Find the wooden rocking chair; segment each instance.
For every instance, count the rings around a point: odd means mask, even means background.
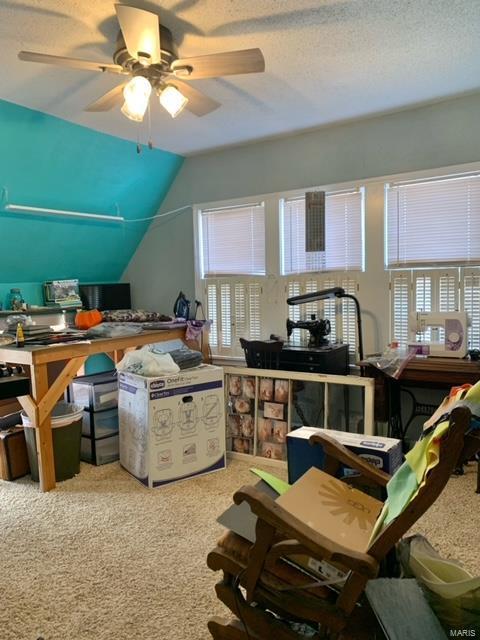
[[[361,638],[361,625],[358,621],[367,608],[360,606],[366,583],[377,576],[380,564],[401,538],[435,501],[444,488],[457,464],[464,446],[464,436],[469,427],[470,411],[464,407],[453,410],[450,419],[450,426],[441,440],[439,462],[427,476],[425,484],[397,518],[384,527],[370,545],[366,553],[355,552],[343,546],[339,541],[324,536],[321,531],[314,530],[288,512],[269,497],[251,486],[244,486],[234,494],[234,503],[239,504],[246,501],[257,518],[255,544],[251,543],[231,531],[226,532],[206,561],[213,571],[223,571],[223,578],[216,586],[217,597],[234,613],[235,619],[228,621],[218,618],[211,619],[207,625],[214,640],[300,640],[306,637],[295,630],[292,622],[307,624],[316,630],[312,638]],[[325,453],[325,472],[334,476],[343,464],[360,472],[360,478],[384,488],[390,477],[327,436],[316,435],[311,437],[311,444],[321,444]],[[301,554],[339,566],[349,573],[339,593],[321,584],[285,560],[288,556]],[[347,635],[348,629],[356,626],[357,633]]]

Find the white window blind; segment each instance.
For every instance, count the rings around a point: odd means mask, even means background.
[[[211,348],[218,348],[218,316],[217,293],[217,288],[216,284],[208,284],[206,289],[207,307],[207,315],[209,319],[211,319],[212,323],[209,336],[209,341]]]
[[[388,268],[401,268],[407,266],[416,266],[449,264],[453,265],[480,264],[480,174],[471,174],[432,179],[397,183],[386,185],[385,205],[386,209],[386,233],[387,248],[386,263]]]
[[[252,340],[261,338],[262,332],[261,298],[262,294],[262,287],[260,283],[245,278],[240,282],[233,282],[225,279],[206,282],[207,316],[212,322],[209,339],[212,352],[217,355],[239,355],[243,353],[240,346],[239,339],[241,337]]]
[[[410,295],[410,274],[394,272],[392,274],[390,286],[391,292],[392,318],[392,339],[398,341],[401,346],[406,346],[408,339],[409,293]]]
[[[468,328],[468,334],[469,348],[480,348],[480,273],[473,271],[465,272],[463,279],[463,308],[467,313],[469,318],[470,324]]]
[[[244,205],[213,209],[208,209],[200,211],[201,259],[202,277],[221,275],[265,275],[265,215],[263,203]]]
[[[458,309],[458,277],[453,273],[441,273],[439,279],[439,311],[441,312],[454,311]]]
[[[341,299],[342,309],[342,325],[343,341],[348,343],[350,352],[356,352],[357,336],[356,311],[355,304],[352,299],[344,298]],[[341,286],[347,294],[357,296],[357,282],[351,278],[346,277],[341,279]]]
[[[414,273],[415,299],[415,311],[422,312],[432,312],[433,283],[433,279],[432,275],[418,274]],[[416,334],[416,341],[419,342],[432,340],[432,330],[430,326],[424,332]]]
[[[281,270],[283,275],[327,270],[332,271],[363,270],[363,211],[364,189],[342,193],[326,194],[325,226],[325,251],[309,252],[305,251],[305,196],[299,197],[281,200]]]
[[[232,326],[231,293],[232,285],[229,283],[224,283],[220,285],[220,325],[221,329],[220,333],[221,339],[221,347],[232,347]]]

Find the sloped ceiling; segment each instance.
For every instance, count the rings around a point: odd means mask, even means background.
[[[317,126],[430,101],[480,89],[479,71],[480,49],[480,2],[476,0],[287,0],[158,0],[152,1],[130,0],[131,4],[157,12],[165,25],[171,29],[182,57],[259,46],[265,55],[267,73],[196,81],[195,86],[222,103],[222,108],[200,119],[185,111],[174,121],[153,101],[152,132],[155,145],[182,154]],[[116,111],[104,114],[86,113],[81,109],[118,82],[106,75],[50,67],[17,61],[17,51],[23,49],[110,62],[118,27],[111,0],[2,0],[0,7],[0,44],[3,52],[0,73],[0,97],[103,131],[132,140],[147,138],[146,128],[133,124]]]
[[[123,216],[129,221],[154,215],[181,166],[183,158],[165,151],[144,149],[139,155],[133,143],[88,129],[5,101],[0,101],[0,172],[2,199],[0,206],[0,283],[40,282],[51,279],[77,278],[84,282],[115,281],[119,279],[148,225],[148,221],[120,223],[59,218],[9,212],[5,210],[6,203]],[[0,290],[0,302],[5,293]]]

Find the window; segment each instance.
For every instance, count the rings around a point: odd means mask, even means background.
[[[385,194],[386,228],[386,268],[413,267],[407,271],[392,271],[390,283],[392,312],[392,338],[404,346],[413,336],[408,336],[408,316],[411,311],[444,311],[465,310],[469,317],[468,339],[470,345],[478,345],[480,336],[480,271],[474,268],[465,270],[468,265],[480,265],[480,173],[463,173],[434,178],[405,181],[387,184]],[[443,329],[429,329],[423,335],[417,336],[417,340],[443,340]]]
[[[466,311],[469,317],[468,336],[470,348],[480,348],[480,162],[458,167],[369,180],[363,184],[354,183],[313,187],[325,192],[325,251],[306,251],[305,193],[301,190],[256,196],[226,203],[213,203],[195,211],[196,269],[196,295],[205,303],[207,315],[214,321],[210,337],[214,356],[242,356],[238,338],[268,339],[271,333],[286,336],[286,319],[303,320],[313,315],[329,319],[332,327],[331,340],[348,343],[352,353],[358,345],[355,310],[352,302],[344,299],[328,300],[290,307],[285,303],[288,297],[338,286],[359,298],[363,317],[365,353],[381,351],[389,340],[398,340],[403,346],[409,342],[409,313],[413,311]],[[308,340],[308,332],[293,330],[293,344],[304,345]],[[429,329],[423,338],[441,339],[441,329]]]
[[[203,277],[232,274],[239,275],[265,275],[265,215],[263,203],[258,203],[214,209],[205,209],[200,212],[201,254],[201,267]]]
[[[353,306],[348,301],[330,300],[291,307],[286,306],[286,297],[341,285],[349,292],[358,290],[356,279],[348,278],[347,270],[361,270],[363,266],[363,236],[364,188],[326,193],[326,252],[305,252],[305,194],[297,194],[292,198],[274,194],[263,197],[261,202],[242,202],[224,206],[202,208],[196,212],[197,248],[197,295],[206,302],[206,313],[213,323],[210,335],[210,343],[214,356],[235,357],[244,355],[239,343],[240,336],[249,339],[268,339],[271,333],[286,336],[286,317],[297,320],[307,318],[314,314],[319,318],[329,318],[332,329],[330,340],[348,341],[353,352],[356,344],[356,318]],[[295,330],[291,340],[295,344],[307,344],[308,332]],[[288,258],[287,265],[285,248],[288,244]],[[321,277],[319,272],[329,270]]]
[[[445,265],[480,265],[480,174],[474,174],[463,174],[425,180],[417,180],[387,184],[385,200],[386,214],[386,268],[419,267]]]
[[[392,339],[398,341],[402,347],[415,338],[408,336],[408,322],[409,312],[416,311],[435,311],[444,312],[462,310],[466,312],[469,320],[468,333],[468,341],[470,348],[479,348],[480,344],[480,269],[453,268],[448,270],[434,269],[426,271],[411,270],[407,271],[392,271],[390,283],[392,316]],[[439,335],[432,335],[432,329],[428,328],[424,335],[417,336],[417,340],[443,340],[443,328],[435,329]]]
[[[363,270],[363,213],[364,189],[354,191],[333,193],[326,193],[325,212],[325,251],[309,252],[305,251],[305,196],[283,199],[281,203],[281,271],[283,275],[307,272],[357,270]]]
[[[265,205],[261,202],[200,210],[198,220],[200,266],[208,316],[212,321],[210,336],[210,346],[216,355],[237,356],[242,354],[238,338],[259,339],[261,332],[261,281],[257,279],[266,273],[265,232]]]

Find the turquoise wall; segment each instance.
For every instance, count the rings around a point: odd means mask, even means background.
[[[130,220],[153,215],[159,208],[183,161],[183,157],[157,149],[144,148],[138,155],[134,143],[82,127],[49,115],[0,100],[0,187],[8,190],[8,203],[115,215],[117,203],[120,215]],[[20,286],[27,302],[38,304],[42,302],[40,283],[45,280],[75,278],[85,282],[101,281],[105,282],[118,281],[150,223],[119,224],[9,213],[4,209],[6,202],[4,197],[0,203],[0,302],[5,303],[10,286]]]

